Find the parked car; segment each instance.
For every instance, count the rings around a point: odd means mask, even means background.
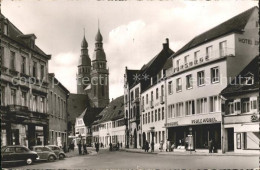
[[[55,145],[46,145],[52,150],[53,150],[56,155],[59,159],[64,159],[66,156],[63,150],[59,147]]]
[[[10,146],[5,146],[1,147],[1,163],[5,163],[20,162],[24,162],[29,165],[30,165],[39,158],[37,153],[31,150],[24,146],[18,145],[14,145]]]
[[[39,160],[46,160],[51,162],[56,160],[57,158],[57,157],[53,150],[52,151],[49,147],[45,146],[33,146],[32,149],[34,151],[38,154],[39,158]]]

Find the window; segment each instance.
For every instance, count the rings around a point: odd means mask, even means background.
[[[101,81],[103,82],[101,86],[101,92],[102,96],[105,96],[105,85],[103,83],[104,83],[104,80]]]
[[[153,101],[153,91],[151,91],[151,101]]]
[[[187,89],[191,89],[193,87],[192,83],[193,85],[192,79],[192,75],[190,74],[191,75],[187,75],[186,78],[186,87]]]
[[[177,78],[179,79],[176,79],[176,90],[177,92],[182,90],[182,85],[181,78]]]
[[[207,111],[207,98],[199,98],[201,99],[197,99],[197,113],[199,114],[208,112]]]
[[[131,101],[135,100],[134,99],[134,94],[132,90],[131,95]]]
[[[150,111],[148,114],[148,123],[150,123]]]
[[[151,115],[151,122],[155,121],[154,120],[154,114],[152,110]]]
[[[41,80],[44,79],[45,74],[44,73],[44,65],[41,65]]]
[[[171,81],[169,82],[168,83],[168,93],[171,94],[173,93],[172,85],[172,81]]]
[[[146,125],[148,122],[148,118],[147,120],[148,116],[147,118],[147,112],[145,115],[145,119]]]
[[[27,101],[26,92],[22,92],[21,99],[21,105],[23,106],[27,106]]]
[[[1,66],[4,66],[4,47],[1,46]]]
[[[176,66],[178,69],[180,64],[180,60],[179,58],[176,62]]]
[[[219,82],[219,68],[217,67],[213,67],[215,68],[211,68],[211,82],[214,83]]]
[[[161,119],[161,116],[160,109],[158,109],[158,121],[162,120]]]
[[[156,99],[160,98],[159,97],[159,91],[157,87],[156,89]]]
[[[201,86],[205,84],[205,78],[204,71],[201,71],[197,73],[198,81],[198,86]]]
[[[242,112],[245,113],[249,112],[250,110],[249,104],[250,106],[249,98],[243,98],[241,99],[242,105]]]
[[[11,99],[10,104],[11,104],[15,105],[16,103],[16,90],[15,89],[11,89]]]
[[[164,96],[164,85],[162,85],[161,88],[161,96]]]
[[[195,113],[195,109],[194,100],[189,100],[191,101],[187,101],[185,104],[186,107],[185,108],[186,115],[194,115]]]
[[[227,42],[225,41],[221,42],[220,41],[219,47],[220,53],[220,57],[226,56],[227,54]]]
[[[155,110],[155,123],[157,120],[157,110]]]
[[[199,51],[195,51],[197,52],[194,52],[194,61],[197,61],[199,56]]]
[[[16,153],[24,153],[30,151],[25,148],[20,147],[16,147],[15,149]]]
[[[234,106],[233,102],[234,101],[228,103],[228,113],[230,114],[234,114]]]
[[[5,87],[2,86],[1,89],[1,101],[0,105],[5,106]]]
[[[139,88],[136,88],[135,91],[135,98],[139,98]]]
[[[189,55],[188,55],[184,57],[184,63],[187,64],[188,63],[188,59]]]
[[[32,97],[33,102],[33,106],[32,110],[35,111],[36,111],[37,105],[37,98],[34,94]]]
[[[183,102],[179,102],[181,103],[177,103],[176,106],[176,116],[179,117],[183,115]]]
[[[26,66],[26,58],[22,56],[21,69],[21,73],[25,74],[26,70],[25,72]]]
[[[15,67],[15,52],[11,51],[10,62],[10,69],[13,69],[14,71]]]
[[[216,112],[220,111],[220,104],[221,106],[220,102],[220,98],[217,96],[214,96],[210,97],[210,112]]]
[[[15,148],[13,147],[9,147],[5,149],[5,153],[14,153],[15,152]]]
[[[175,109],[174,104],[170,105],[168,107],[168,117],[171,118],[175,117]]]
[[[259,149],[259,144],[260,136],[259,132],[244,132],[244,148],[247,149]]]
[[[143,115],[143,124],[145,124],[145,115]]]
[[[206,48],[206,57],[210,58],[211,56],[212,58],[212,54],[213,50],[212,46],[210,46]]]
[[[251,98],[250,99],[251,110],[256,110],[257,108],[257,98],[255,97]]]
[[[148,104],[148,99],[149,101],[148,97],[148,94],[146,94],[146,104]]]
[[[162,107],[162,119],[163,121],[165,116],[164,115],[164,107]]]
[[[33,71],[33,77],[35,77],[36,79],[37,75],[37,63],[35,62],[33,62],[33,69],[32,67]]]
[[[240,112],[241,114],[241,104],[240,99],[236,100],[234,102],[234,111],[239,114]]]

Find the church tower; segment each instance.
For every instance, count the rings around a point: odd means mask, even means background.
[[[92,65],[91,76],[92,80],[91,85],[91,93],[92,99],[91,99],[94,104],[94,106],[99,108],[103,108],[107,106],[109,102],[109,71],[107,67],[107,62],[105,53],[103,48],[103,44],[102,42],[103,38],[100,32],[99,27],[98,30],[97,34],[95,38],[95,48],[92,61]]]
[[[85,94],[87,93],[85,89],[89,86],[91,81],[90,77],[91,69],[91,61],[88,54],[88,44],[85,38],[85,33],[81,44],[81,53],[78,66],[77,83],[77,94]]]

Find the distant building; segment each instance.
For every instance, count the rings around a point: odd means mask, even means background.
[[[52,73],[47,75],[49,75],[49,82],[48,89],[49,87],[48,94],[48,104],[49,124],[49,144],[61,146],[63,146],[65,142],[67,145],[67,136],[68,136],[67,132],[68,124],[67,125],[68,119],[68,109],[67,105],[68,101],[67,100],[69,96],[69,91],[56,79],[54,74]]]
[[[166,139],[168,139],[177,146],[187,146],[188,135],[193,135],[193,149],[199,150],[207,149],[210,139],[215,140],[215,147],[220,151],[223,141],[223,136],[221,124],[222,120],[221,109],[221,98],[219,94],[228,84],[259,52],[259,42],[258,33],[259,29],[258,20],[258,7],[254,7],[246,11],[201,34],[197,36],[185,45],[173,55],[171,57],[173,66],[166,71],[167,77],[167,86],[166,90],[167,98],[167,112],[165,125],[167,133]]]
[[[0,111],[1,115],[1,145],[23,145],[28,146],[48,144],[49,126],[47,101],[48,89],[48,62],[51,58],[51,56],[42,51],[35,43],[36,37],[34,34],[24,34],[4,16],[0,13],[1,29],[1,79],[1,107]]]
[[[104,147],[109,147],[110,142],[111,143],[122,143],[122,146],[125,146],[125,131],[126,129],[124,115],[124,98],[125,97],[121,96],[111,101],[107,107],[97,116],[99,118],[92,124],[93,138],[93,142],[96,142],[103,143]]]
[[[156,110],[160,108],[163,113],[164,107],[159,104],[157,109],[157,102],[155,109],[154,106],[155,93],[153,91],[159,83],[161,89],[161,78],[163,78],[165,74],[163,67],[168,58],[174,53],[169,47],[169,41],[170,40],[166,39],[166,43],[163,44],[163,48],[161,51],[139,70],[130,70],[126,67],[125,74],[124,94],[125,112],[125,118],[127,119],[126,142],[127,140],[126,147],[136,148],[140,148],[144,146],[144,143],[148,138],[150,142],[153,140],[152,136],[150,138],[150,133],[153,137],[155,133],[154,128],[155,124],[149,121],[150,119],[150,114]],[[160,127],[156,127],[156,131],[158,128],[158,134],[165,135],[165,131],[162,131]],[[149,117],[143,120],[144,115]],[[142,96],[142,102],[140,105],[141,98]]]
[[[222,89],[221,95],[227,100],[223,101],[223,105],[224,103],[223,112],[224,117],[223,122],[224,126],[223,143],[223,152],[233,151],[239,153],[259,153],[259,143],[260,139],[259,134],[259,75],[259,56],[256,56],[236,77],[223,91]]]

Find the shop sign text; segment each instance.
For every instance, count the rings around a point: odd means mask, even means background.
[[[203,119],[197,119],[191,120],[191,123],[194,124],[208,123],[212,123],[217,122],[216,118],[205,118]]]

